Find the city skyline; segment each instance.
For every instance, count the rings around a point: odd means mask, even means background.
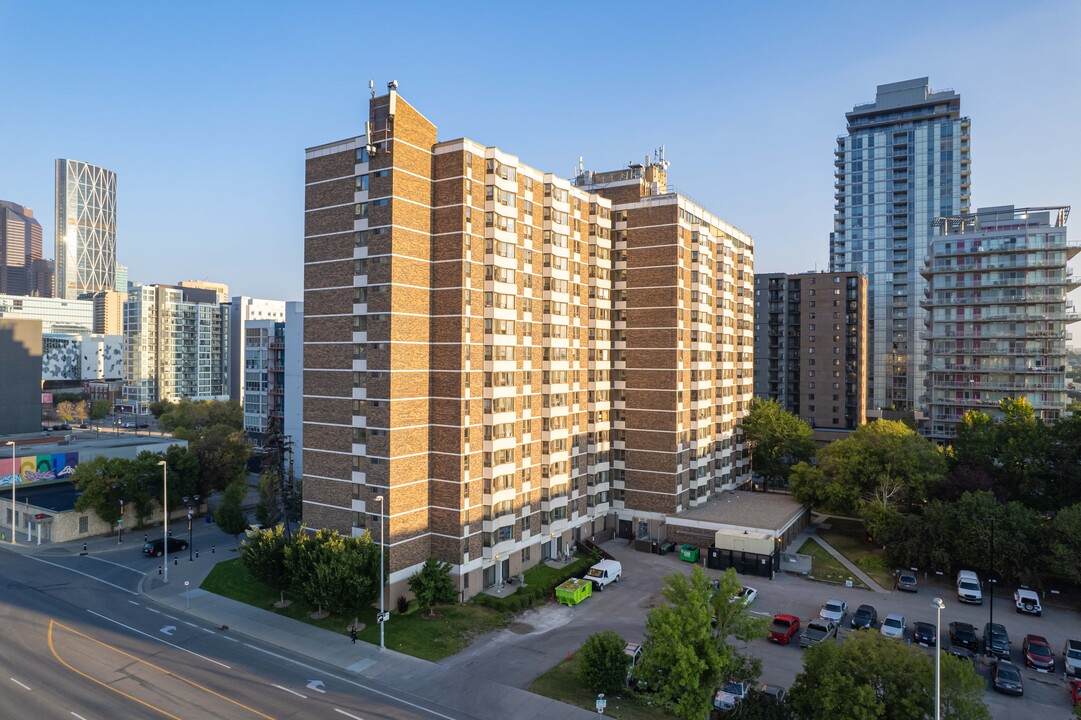
[[[757,271],[794,273],[827,269],[833,210],[832,154],[836,137],[845,133],[844,112],[872,99],[877,85],[926,76],[935,90],[956,89],[973,121],[973,208],[1001,204],[1072,203],[1081,185],[1068,171],[1081,157],[1081,143],[1069,126],[1078,109],[1081,9],[1071,3],[923,5],[938,21],[922,31],[877,32],[871,50],[857,54],[851,42],[826,42],[845,16],[869,29],[895,20],[890,11],[839,3],[812,8],[789,4],[785,12],[742,7],[703,7],[656,19],[647,5],[574,9],[582,24],[606,28],[595,44],[514,9],[490,13],[494,34],[517,38],[503,65],[467,74],[468,57],[457,50],[471,19],[448,8],[423,3],[423,24],[384,8],[378,20],[390,30],[367,37],[359,54],[353,37],[372,18],[370,9],[338,3],[259,14],[251,3],[214,8],[215,22],[179,7],[121,8],[105,13],[90,8],[3,2],[0,18],[21,30],[0,52],[0,62],[18,69],[25,110],[0,119],[0,135],[14,139],[0,164],[0,198],[30,207],[45,230],[45,252],[53,248],[53,162],[66,156],[117,172],[117,256],[138,283],[171,283],[188,276],[228,282],[238,295],[300,300],[303,197],[295,190],[303,172],[303,149],[327,138],[361,134],[370,77],[381,93],[392,78],[441,120],[440,135],[515,147],[524,162],[569,174],[583,155],[586,169],[612,169],[666,146],[671,181],[757,239]],[[79,34],[131,34],[90,56],[77,50]],[[543,72],[526,50],[550,48]],[[536,93],[537,83],[559,77],[570,79]],[[1035,111],[1053,97],[1055,112]],[[81,72],[67,73],[78,51]],[[640,102],[650,95],[672,98],[658,103]],[[79,107],[77,123],[61,109]],[[680,98],[681,112],[664,112]]]

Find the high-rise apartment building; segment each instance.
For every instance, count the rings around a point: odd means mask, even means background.
[[[129,281],[129,269],[127,265],[117,264],[115,274],[115,291],[126,296],[128,291]]]
[[[1066,325],[1081,319],[1067,299],[1067,293],[1081,285],[1066,265],[1081,247],[1068,241],[1066,224],[1069,206],[1021,208],[1003,206],[978,209],[976,213],[939,218],[935,224],[940,234],[934,240],[922,271],[929,285],[923,303],[928,316],[923,338],[928,342],[926,400],[930,415],[929,438],[947,444],[954,436],[965,412],[974,408],[1000,419],[999,402],[1005,398],[1026,398],[1041,421],[1057,421],[1066,407]]]
[[[228,400],[229,378],[229,303],[215,303],[211,292],[161,285],[135,286],[124,304],[125,365],[126,379],[123,395],[140,411],[145,411],[150,403],[161,400]]]
[[[123,335],[124,303],[127,299],[127,293],[110,290],[82,295],[81,299],[89,299],[93,304],[94,333],[110,335]]]
[[[230,321],[230,336],[232,344],[230,351],[230,385],[229,392],[230,398],[243,404],[245,400],[247,336],[246,327],[249,321],[272,321],[285,322],[286,306],[285,301],[258,299],[245,296],[235,296],[231,298]]]
[[[856,272],[825,273],[810,272],[799,274],[769,273],[755,275],[754,393],[756,397],[777,400],[789,411],[810,424],[818,441],[830,441],[857,428],[866,422],[867,315],[865,278]]]
[[[177,283],[177,286],[186,289],[195,289],[208,291],[212,291],[215,295],[217,301],[222,303],[229,302],[229,284],[205,280],[185,280]]]
[[[244,429],[249,439],[258,446],[262,445],[272,420],[276,421],[279,432],[283,432],[285,404],[285,323],[271,320],[255,320],[247,322],[244,330],[243,403],[243,417]]]
[[[73,160],[57,159],[56,163],[55,228],[55,266],[56,298],[75,299],[82,293],[115,290],[116,252],[116,197],[117,181],[115,173],[100,167]]]
[[[920,305],[925,285],[920,273],[931,243],[931,224],[935,217],[968,213],[970,198],[970,120],[961,115],[960,96],[951,90],[931,92],[927,77],[878,86],[875,102],[856,106],[846,115],[848,134],[838,138],[835,154],[835,228],[830,237],[830,271],[857,271],[868,278],[869,326],[868,415],[880,416],[883,409],[922,414],[925,342],[922,337],[925,315]]]
[[[577,177],[575,182],[530,167],[511,154],[464,139],[438,142],[435,126],[393,91],[370,102],[370,134],[308,149],[306,168],[304,347],[304,521],[308,526],[371,533],[387,548],[391,588],[398,588],[431,555],[453,563],[462,596],[470,596],[568,548],[576,539],[625,527],[629,536],[669,515],[702,503],[716,489],[745,481],[747,468],[736,425],[751,397],[753,245],[750,238],[681,196],[666,191],[663,163]]]
[[[0,294],[13,295],[35,295],[36,279],[33,273],[34,262],[42,259],[42,228],[29,208],[7,201],[0,201]]]

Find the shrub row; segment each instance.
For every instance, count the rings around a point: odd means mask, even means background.
[[[593,550],[582,554],[589,559],[585,566],[575,563],[569,565],[551,581],[538,584],[530,584],[524,587],[519,587],[514,593],[504,597],[498,597],[479,592],[471,601],[482,606],[510,613],[517,613],[535,606],[547,603],[554,595],[556,587],[572,577],[582,577],[587,569],[599,559],[600,555]]]

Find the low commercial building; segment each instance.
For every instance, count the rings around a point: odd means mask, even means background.
[[[42,325],[39,320],[6,318],[0,317],[0,415],[0,435],[30,432],[39,429],[41,417]]]

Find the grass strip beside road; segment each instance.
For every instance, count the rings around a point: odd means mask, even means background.
[[[505,613],[471,604],[441,606],[437,608],[438,616],[432,619],[424,618],[424,612],[413,605],[404,616],[394,610],[385,630],[385,641],[388,648],[430,661],[437,661],[464,650],[477,635],[507,626],[508,620]],[[310,616],[316,608],[286,593],[285,598],[293,601],[285,608],[275,607],[281,593],[252,578],[239,557],[216,565],[201,585],[202,589],[254,607],[318,627],[342,635],[343,641],[348,643],[348,627],[354,618],[332,615],[315,621]],[[379,644],[379,631],[374,606],[361,609],[356,619],[365,626],[358,634],[358,639],[373,644]]]
[[[577,652],[570,658],[562,661],[543,675],[539,677],[528,687],[529,691],[558,701],[577,706],[590,711],[595,711],[597,696],[580,683],[578,675],[579,662]],[[665,709],[645,704],[647,696],[634,694],[628,690],[625,694],[610,696],[606,695],[607,706],[603,715],[621,720],[649,720],[657,718],[672,718],[676,717]]]
[[[894,576],[889,567],[883,549],[866,540],[866,531],[862,522],[831,517],[827,522],[829,529],[818,529],[817,534],[884,589],[892,589],[894,582]]]
[[[865,587],[864,583],[854,576],[837,560],[814,539],[808,539],[797,552],[812,557],[812,568],[809,578],[839,583],[843,583],[851,578],[854,587]]]

